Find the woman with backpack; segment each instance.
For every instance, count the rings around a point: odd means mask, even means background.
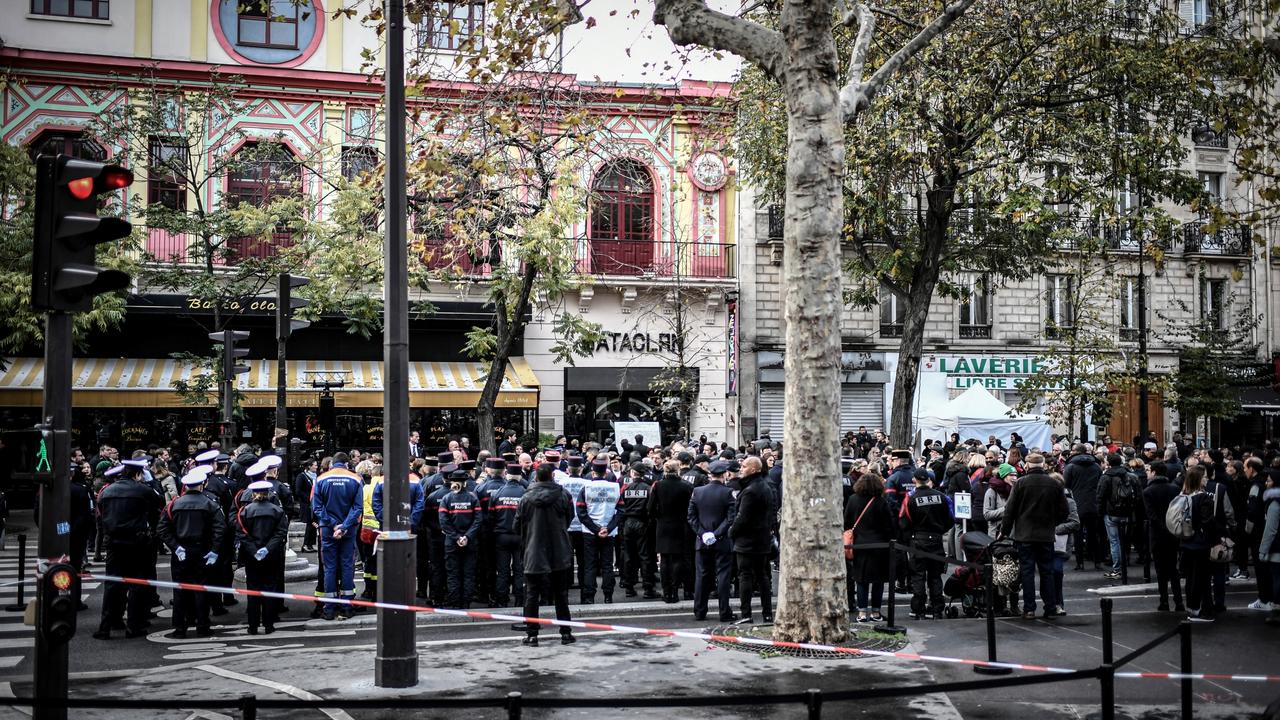
[[[1263,499],[1265,510],[1265,525],[1258,550],[1258,561],[1268,566],[1273,598],[1280,598],[1280,490],[1275,475],[1269,475],[1265,481],[1265,489],[1263,493]],[[1270,613],[1265,621],[1268,625],[1280,626],[1280,605],[1272,601]]]
[[[1176,515],[1181,519],[1169,526],[1170,531],[1181,538],[1182,560],[1182,572],[1186,580],[1186,599],[1189,621],[1207,623],[1215,620],[1212,592],[1213,567],[1209,557],[1210,548],[1219,542],[1226,526],[1224,508],[1215,503],[1215,496],[1205,491],[1205,468],[1196,464],[1185,471],[1182,492],[1171,504],[1167,521]]]

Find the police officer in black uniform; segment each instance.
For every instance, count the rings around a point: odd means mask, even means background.
[[[496,551],[496,584],[494,592],[494,602],[497,607],[523,606],[525,597],[523,573],[523,558],[520,536],[517,531],[516,524],[520,501],[525,491],[522,468],[517,461],[507,464],[505,471],[505,484],[491,495],[488,516],[492,526]],[[509,602],[513,594],[515,601],[513,605]]]
[[[700,621],[706,619],[709,597],[713,582],[717,592],[719,619],[723,622],[731,622],[737,619],[731,609],[730,568],[734,558],[732,544],[728,533],[732,521],[733,491],[724,483],[730,467],[727,462],[720,460],[710,465],[710,481],[694,489],[688,508],[688,522],[696,538],[695,619]]]
[[[431,575],[431,539],[427,523],[430,521],[431,516],[436,514],[438,507],[425,508],[420,514],[418,523],[414,527],[416,547],[416,573],[417,585],[416,594],[418,598],[425,599],[429,598],[429,583]],[[430,479],[438,474],[439,461],[436,456],[429,454],[422,458],[422,468],[420,472],[420,483],[422,488],[424,499],[432,493],[436,486],[430,485]]]
[[[225,516],[229,518],[233,515],[235,509],[233,485],[228,476],[228,467],[232,457],[217,450],[210,450],[196,456],[196,460],[200,465],[211,469],[207,475],[205,492],[217,501]],[[222,546],[218,549],[218,562],[210,569],[208,576],[210,584],[225,587],[232,586],[234,571],[234,550],[235,536],[233,532],[227,532],[224,537]],[[235,596],[212,593],[209,597],[210,613],[215,616],[221,616],[227,614],[226,606],[239,603]]]
[[[622,491],[624,520],[623,525],[623,537],[626,553],[626,561],[623,566],[623,587],[627,597],[635,597],[637,593],[635,588],[638,578],[642,586],[645,600],[660,597],[655,590],[656,580],[656,561],[654,556],[653,529],[648,513],[649,496],[652,488],[649,471],[641,462],[636,462],[629,469],[630,478],[624,485]]]
[[[478,532],[483,521],[478,497],[466,487],[470,474],[460,467],[449,474],[449,492],[440,499],[438,512],[440,525],[444,536],[444,550],[448,589],[446,607],[468,609],[475,593],[475,578]]]
[[[920,467],[913,472],[914,492],[901,503],[900,522],[903,530],[909,537],[912,548],[941,556],[946,554],[943,547],[943,536],[953,526],[954,520],[945,494],[933,488],[928,472]],[[928,596],[928,606],[934,620],[943,617],[944,605],[941,576],[946,566],[945,562],[914,555],[910,559],[912,590],[911,608],[913,619],[924,619],[926,605],[926,587]]]
[[[273,485],[269,480],[257,480],[249,484],[247,489],[253,499],[237,513],[234,524],[239,546],[239,559],[246,572],[246,584],[249,589],[277,592],[283,591],[284,563],[289,523],[287,515],[280,506],[269,501]],[[257,635],[261,624],[266,634],[273,634],[278,616],[278,602],[273,598],[250,597],[247,602],[248,634]]]
[[[493,600],[497,567],[495,537],[491,512],[492,502],[492,495],[505,485],[506,464],[501,458],[489,457],[484,462],[483,475],[475,491],[480,503],[481,512],[486,519],[479,531],[477,553],[477,600],[492,607],[499,607]]]
[[[154,532],[164,499],[143,482],[142,467],[137,465],[121,464],[109,469],[105,474],[118,478],[100,492],[97,503],[103,533],[107,543],[106,574],[121,577],[146,578],[154,575],[156,563]],[[149,606],[152,598],[151,588],[140,586],[108,582],[105,589],[101,622],[93,637],[102,640],[109,640],[111,630],[124,626],[126,638],[141,636],[148,625]]]
[[[182,478],[184,493],[170,502],[159,518],[157,534],[172,554],[171,575],[174,582],[204,584],[207,579],[209,568],[218,561],[218,552],[227,529],[224,515],[216,500],[203,492],[207,472],[194,470]],[[174,591],[173,616],[174,638],[186,638],[189,625],[194,621],[197,637],[207,637],[211,635],[207,593],[179,589]]]

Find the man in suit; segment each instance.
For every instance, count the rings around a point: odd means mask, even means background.
[[[660,567],[664,601],[669,604],[679,602],[679,586],[684,583],[686,596],[691,595],[689,577],[686,571],[688,547],[693,543],[687,542],[687,536],[693,534],[687,521],[688,509],[693,488],[679,478],[679,461],[671,460],[666,463],[662,477],[650,490],[647,507],[648,515],[654,525],[655,548],[660,558]]]
[[[730,573],[733,556],[732,543],[727,534],[732,523],[733,491],[724,483],[730,466],[727,462],[720,460],[710,465],[710,482],[693,490],[688,507],[688,521],[696,539],[695,619],[700,621],[706,618],[708,601],[713,579],[716,585],[720,622],[731,622],[737,619],[730,609]]]
[[[419,432],[415,430],[410,433],[409,438],[409,455],[410,459],[423,457],[422,448],[420,442],[420,436]]]

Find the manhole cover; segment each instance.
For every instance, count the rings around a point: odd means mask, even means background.
[[[709,644],[727,649],[758,654],[764,656],[783,656],[810,659],[846,659],[865,656],[853,653],[737,643],[726,640],[711,640]],[[892,634],[880,632],[870,628],[855,625],[850,628],[851,637],[846,642],[835,644],[839,647],[888,652],[895,652],[904,648],[908,642],[905,634]],[[729,625],[715,627],[709,631],[712,635],[772,640],[772,625]]]

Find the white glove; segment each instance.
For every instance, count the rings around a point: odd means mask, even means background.
[[[256,551],[254,555],[255,560],[262,561],[266,557],[268,553],[268,548],[264,547]]]
[[[216,563],[218,559],[218,555],[216,552],[210,551],[204,557],[207,565],[212,565]]]
[[[174,555],[180,562],[185,561],[186,557],[186,552],[184,547],[180,546],[174,549]]]
[[[702,536],[702,540],[704,544],[709,546],[714,544],[716,541],[716,535],[712,532],[705,532]]]

